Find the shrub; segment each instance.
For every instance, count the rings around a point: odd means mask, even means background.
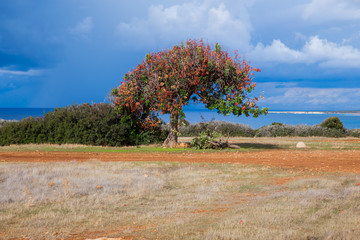
[[[228,146],[227,141],[222,141],[222,134],[220,133],[216,130],[216,126],[210,122],[202,122],[198,124],[198,130],[199,132],[198,136],[193,139],[190,144],[193,148],[198,149],[210,149],[214,148],[218,149],[220,148],[224,148]]]
[[[203,132],[198,136],[193,139],[192,140],[190,144],[191,146],[192,147],[196,149],[211,149],[213,145],[212,142],[215,142],[217,137],[222,137],[216,132],[212,132],[211,134],[204,132]]]
[[[327,137],[346,137],[347,135],[346,131],[338,129],[324,128],[317,125],[312,126],[302,125],[295,125],[297,126],[289,125],[284,125],[286,124],[280,125],[276,124],[262,127],[256,131],[256,137],[286,137],[293,136],[308,137],[312,136]]]
[[[321,127],[326,128],[342,130],[345,130],[344,126],[341,120],[337,117],[330,117],[326,119],[320,124]]]
[[[276,125],[271,125],[262,127],[257,130],[255,136],[258,137],[276,137],[291,136],[295,136],[295,127],[291,125],[284,125],[274,124]]]
[[[352,129],[348,131],[348,136],[360,138],[360,129]]]
[[[210,124],[213,124],[218,132],[225,136],[234,137],[251,137],[255,136],[255,130],[253,130],[250,126],[241,124],[227,122],[221,121],[214,121]]]
[[[204,122],[193,124],[191,124],[187,126],[181,126],[179,131],[180,131],[181,136],[198,136],[202,130],[203,132],[204,130],[204,126],[206,126],[206,128],[211,129],[216,131],[224,136],[231,137],[253,137],[255,134],[255,130],[254,130],[250,127],[246,125],[240,124],[221,121],[211,121],[204,125]]]
[[[148,129],[144,129],[126,113],[117,113],[114,109],[112,105],[103,103],[101,104],[88,104],[74,105],[62,108],[57,108],[52,112],[47,113],[41,118],[34,118],[30,117],[18,122],[7,122],[4,126],[0,128],[0,145],[38,143],[54,143],[58,144],[69,143],[85,144],[89,145],[114,146],[145,144],[163,141],[165,133],[162,131],[160,126]]]
[[[246,125],[239,124],[221,121],[211,121],[204,124],[204,122],[193,124],[186,126],[180,126],[180,132],[181,136],[192,137],[196,136],[200,136],[202,130],[203,131],[204,126],[210,130],[215,131],[221,134],[226,137],[285,137],[290,136],[309,137],[313,136],[326,137],[345,137],[347,136],[360,137],[360,132],[355,130],[346,131],[345,129],[324,128],[319,125],[314,125],[310,126],[306,125],[290,125],[279,123],[272,123],[272,125],[265,126],[258,129],[254,130],[250,127]]]
[[[314,136],[327,137],[337,137],[335,138],[342,137],[346,137],[347,135],[346,131],[340,129],[324,128],[319,125],[310,126],[304,125],[296,125],[295,128],[295,136],[306,137]]]

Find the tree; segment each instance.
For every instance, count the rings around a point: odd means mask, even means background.
[[[345,131],[345,130],[344,126],[342,122],[339,118],[339,117],[334,116],[336,117],[330,117],[324,120],[320,125],[321,127],[326,128],[337,129]]]
[[[225,115],[232,114],[239,116],[243,114],[247,116],[251,114],[255,117],[267,113],[267,109],[260,109],[256,104],[258,97],[250,98],[249,94],[257,84],[252,82],[254,72],[260,72],[258,68],[253,68],[235,52],[234,58],[227,52],[222,50],[218,43],[213,50],[208,44],[204,44],[202,40],[189,40],[184,44],[176,45],[171,49],[147,54],[145,59],[134,69],[125,75],[122,84],[112,91],[113,103],[120,109],[128,108],[131,113],[140,117],[147,124],[154,124],[151,117],[153,113],[170,114],[170,132],[164,143],[164,147],[173,147],[177,146],[178,126],[179,120],[184,118],[183,106],[188,105],[190,101],[201,102],[210,110],[217,109],[218,113]]]

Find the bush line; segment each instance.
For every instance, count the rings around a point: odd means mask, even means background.
[[[265,126],[255,130],[250,127],[251,126],[241,124],[221,121],[212,121],[208,123],[209,128],[213,129],[218,132],[224,136],[235,137],[333,137],[337,138],[344,137],[360,137],[360,129],[354,129],[350,130],[325,127],[318,125],[288,125],[279,123],[275,123],[272,125]],[[180,135],[186,137],[190,137],[199,136],[203,130],[203,123],[198,123],[194,124],[189,124],[185,126],[180,126]]]
[[[102,103],[100,104],[89,104],[73,105],[62,108],[56,108],[53,112],[45,113],[44,117],[38,118],[34,118],[30,117],[20,121],[0,121],[0,146],[15,144],[45,143],[62,144],[79,144],[103,146],[124,146],[156,143],[164,141],[168,133],[168,125],[164,124],[160,126],[145,130],[131,118],[128,114],[124,113],[120,114],[114,110],[113,105]],[[276,123],[254,130],[249,126],[241,124],[221,121],[214,121],[191,124],[184,120],[179,130],[180,136],[187,137],[194,137],[199,136],[207,130],[212,132],[215,131],[226,137],[333,137],[337,138],[346,137],[360,137],[360,129],[346,130],[338,117],[333,117],[325,120],[319,125],[307,126],[309,125],[288,125],[280,123]]]
[[[53,112],[45,113],[44,117],[38,118],[34,118],[30,117],[20,121],[3,123],[0,129],[0,145],[39,143],[70,144],[80,144],[104,146],[118,146],[147,144],[157,142],[161,142],[166,138],[167,134],[160,126],[145,130],[131,118],[129,114],[123,113],[121,114],[115,111],[113,105],[102,103],[100,104],[89,104],[73,105],[61,108],[56,108]]]

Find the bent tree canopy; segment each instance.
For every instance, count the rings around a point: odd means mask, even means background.
[[[170,132],[164,143],[164,147],[175,147],[177,143],[178,126],[179,120],[185,117],[183,106],[188,105],[190,101],[203,103],[205,107],[211,110],[217,109],[218,113],[225,115],[232,114],[239,116],[243,114],[247,116],[251,114],[255,117],[267,113],[267,109],[260,109],[256,104],[258,98],[248,96],[257,84],[252,82],[254,72],[260,72],[258,68],[253,68],[235,52],[233,57],[226,51],[221,50],[220,44],[215,44],[214,50],[209,44],[204,44],[202,40],[189,40],[185,44],[177,45],[170,49],[155,53],[148,53],[146,57],[136,68],[125,74],[124,79],[120,86],[112,91],[113,102],[117,108],[130,111],[136,116],[147,117],[143,122],[147,124],[155,124],[151,117],[155,113],[170,114]]]

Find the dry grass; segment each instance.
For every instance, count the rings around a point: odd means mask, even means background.
[[[235,164],[191,164],[169,163],[103,162],[94,161],[81,163],[36,163],[26,164],[0,163],[0,239],[18,238],[49,239],[92,237],[125,237],[141,239],[322,239],[356,239],[360,234],[360,186],[356,186],[360,180],[360,176],[353,174],[318,174],[289,170],[284,170],[266,167]],[[86,232],[93,235],[77,235]]]
[[[232,137],[228,139],[230,143],[239,145],[242,150],[253,150],[276,149],[296,149],[296,144],[301,141],[306,144],[307,149],[316,150],[343,150],[347,149],[360,150],[360,139],[352,137],[342,138],[311,137],[261,137],[257,138],[241,137]],[[190,142],[194,137],[179,137],[180,141],[185,142]]]
[[[239,145],[242,151],[248,151],[274,149],[296,149],[296,143],[300,141],[305,142],[308,150],[343,150],[345,149],[360,150],[360,138],[350,138],[352,137],[342,138],[310,137],[263,137],[259,138],[239,137],[232,137],[228,139],[230,143]],[[193,149],[183,149],[179,148],[171,149],[163,149],[161,144],[144,145],[140,146],[115,147],[90,146],[78,144],[26,144],[24,145],[20,145],[0,146],[0,151],[59,151],[82,152],[159,152],[186,152],[190,151],[197,152]],[[194,137],[180,137],[179,142],[190,142]],[[226,149],[223,151],[239,151],[235,150]]]

